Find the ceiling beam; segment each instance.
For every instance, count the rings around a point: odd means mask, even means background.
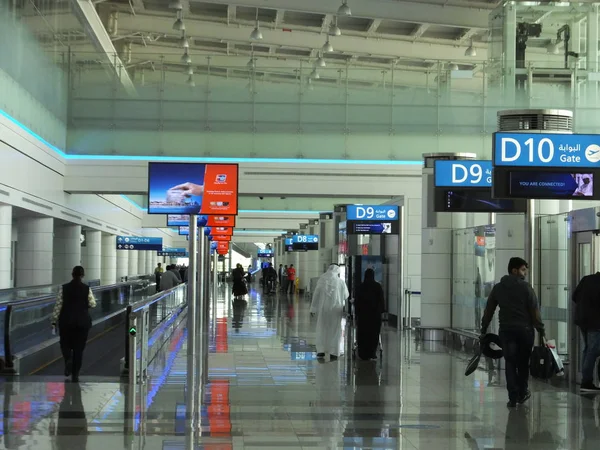
[[[480,32],[482,30],[474,29],[468,29],[456,40],[461,44],[462,44],[468,41],[473,38],[476,34]]]
[[[227,24],[229,25],[237,21],[237,7],[234,5],[228,5],[227,10]]]
[[[143,0],[129,0],[130,4],[130,6],[134,14],[136,14],[145,11],[145,7],[144,2]]]
[[[415,28],[411,34],[411,36],[413,39],[413,41],[415,41],[420,38],[421,38],[424,33],[425,33],[430,26],[429,24],[421,24],[416,27]]]
[[[279,9],[278,9],[276,13],[276,15],[274,23],[274,28],[281,28],[283,23],[285,12],[285,10]]]
[[[353,17],[374,19],[381,18],[388,20],[412,23],[429,23],[437,25],[471,28],[488,28],[488,16],[495,6],[493,3],[487,4],[482,2],[473,7],[465,3],[460,6],[448,4],[444,5],[428,3],[416,0],[409,1],[405,0],[388,1],[382,0],[352,0],[351,5]],[[234,0],[234,3],[248,7],[277,9],[318,14],[333,14],[338,5],[331,1],[315,0],[268,0]],[[210,3],[228,5],[233,0],[210,0]]]
[[[369,39],[359,36],[343,35],[335,38],[335,44],[336,51],[351,54],[379,56],[385,56],[415,60],[423,60],[440,59],[458,61],[464,58],[464,51],[453,40],[443,44],[436,44],[429,42],[413,42],[397,39]],[[186,33],[194,38],[236,42],[248,44],[248,37],[252,29],[244,26],[230,27],[223,23],[206,22],[190,18],[186,20]],[[285,32],[281,30],[263,30],[264,39],[254,45],[261,46],[277,45],[292,48],[320,49],[323,44],[323,38],[317,33],[306,31]],[[122,17],[119,23],[120,31],[124,33],[139,31],[147,33],[151,32],[168,35],[173,35],[172,18],[144,15]],[[480,59],[485,60],[488,56],[483,48],[480,52]]]
[[[382,21],[382,19],[373,19],[369,25],[366,31],[367,31],[368,36],[371,36],[375,34],[380,25]]]
[[[74,13],[86,32],[102,59],[117,77],[124,88],[131,95],[136,95],[136,90],[132,81],[123,63],[119,57],[110,37],[103,24],[101,19],[96,11],[95,5],[89,0],[71,0]]]

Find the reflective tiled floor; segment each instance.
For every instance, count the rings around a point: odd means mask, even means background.
[[[5,381],[0,389],[3,400],[2,440],[0,448],[46,450],[189,449],[388,449],[600,449],[600,400],[588,399],[539,382],[532,385],[533,397],[527,406],[510,412],[506,408],[506,393],[498,374],[481,371],[468,378],[463,375],[466,357],[441,345],[417,344],[410,335],[400,336],[394,331],[386,330],[383,337],[384,354],[381,363],[357,363],[346,355],[335,362],[318,363],[314,358],[314,323],[309,319],[307,299],[287,296],[267,297],[253,291],[248,302],[233,304],[223,288],[211,330],[209,383],[203,393],[201,431],[195,435],[186,434],[186,329],[177,330],[151,368],[149,382],[138,390],[108,379],[101,382],[83,376],[81,385],[65,384],[61,378],[24,378],[19,381]]]

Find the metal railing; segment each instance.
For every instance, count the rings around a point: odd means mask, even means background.
[[[125,355],[122,376],[128,377],[130,384],[144,383],[147,377],[147,370],[149,365],[154,359],[160,349],[171,335],[181,320],[181,313],[187,305],[187,284],[182,284],[169,290],[164,291],[128,306],[126,312]],[[152,307],[156,308],[155,314],[151,315],[150,311]]]
[[[4,374],[16,374],[19,368],[15,366],[16,354],[28,355],[52,344],[57,338],[52,334],[51,317],[56,301],[57,291],[50,294],[0,304],[0,313],[4,313],[0,318],[0,336],[4,339],[0,348],[4,353]],[[155,287],[148,278],[141,278],[134,281],[91,288],[97,302],[97,307],[89,311],[94,324],[125,311],[129,303],[137,296],[148,296]]]

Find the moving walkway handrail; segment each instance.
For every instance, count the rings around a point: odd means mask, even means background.
[[[48,304],[48,302],[56,297],[56,293],[28,299],[10,301],[0,306],[0,312],[4,311],[4,322],[3,336],[4,340],[3,344],[4,350],[4,373],[14,373],[14,359],[13,344],[11,338],[13,312],[18,308],[26,307],[29,308],[41,305]],[[95,295],[104,291],[124,288],[129,287],[132,291],[134,286],[138,286],[150,281],[149,279],[139,278],[131,281],[95,287],[90,288]],[[120,311],[121,313],[127,310],[125,305]],[[119,311],[112,311],[114,313]]]

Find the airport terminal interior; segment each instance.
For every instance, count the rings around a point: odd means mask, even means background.
[[[501,449],[600,449],[600,364],[600,346],[582,337],[600,335],[594,327],[583,325],[575,290],[582,278],[600,271],[600,168],[600,3],[587,1],[398,0],[0,0],[0,449],[70,450],[387,449]],[[535,336],[529,389],[513,404],[508,392],[506,349],[484,346],[481,327],[487,300],[514,257],[524,258],[546,333]],[[586,318],[600,324],[600,307],[592,302]],[[503,336],[497,310],[487,332]]]

